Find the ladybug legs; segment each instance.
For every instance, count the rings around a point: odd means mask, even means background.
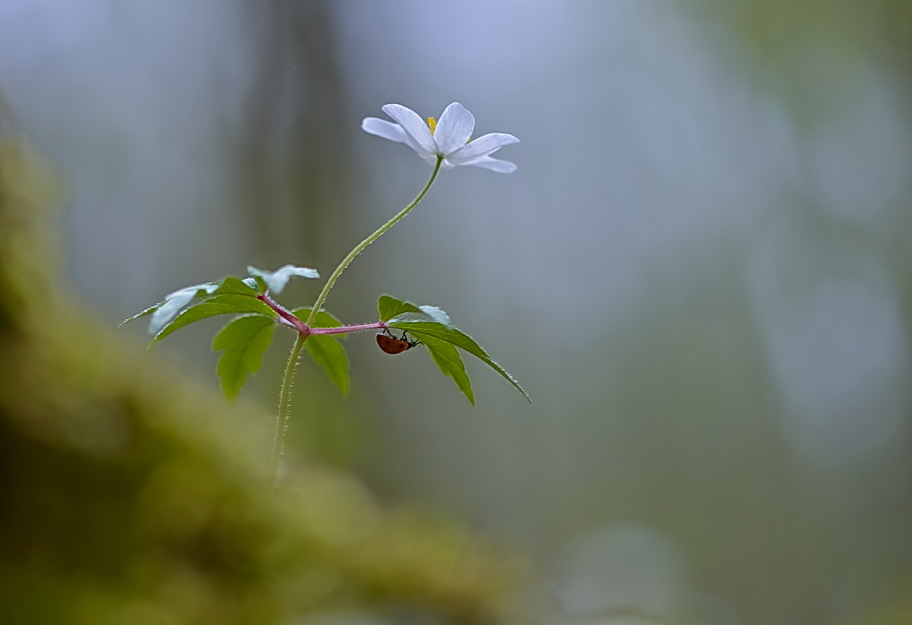
[[[406,342],[410,348],[422,345],[421,341],[415,340],[409,340],[407,335],[407,331],[403,330],[401,337],[397,337],[390,332],[389,328],[385,328],[383,333],[392,338]]]
[[[404,330],[400,340],[407,342],[410,348],[412,348],[422,344],[419,340],[410,340],[407,336],[407,332]]]

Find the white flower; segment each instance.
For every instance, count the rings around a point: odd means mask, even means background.
[[[513,163],[493,158],[489,155],[506,145],[520,142],[515,136],[503,133],[490,133],[470,141],[475,125],[475,117],[459,103],[455,102],[447,106],[438,121],[429,117],[427,123],[413,110],[398,104],[386,104],[381,110],[397,123],[372,117],[364,118],[361,128],[366,132],[396,142],[406,144],[431,163],[435,163],[438,157],[443,157],[443,167],[468,166],[482,167],[499,173],[512,173],[518,167]]]

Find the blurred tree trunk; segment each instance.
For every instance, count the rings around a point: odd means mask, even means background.
[[[337,261],[335,246],[325,246],[328,219],[345,224],[349,215],[349,196],[345,183],[346,172],[344,133],[340,131],[350,120],[338,103],[347,101],[335,57],[334,25],[327,3],[322,1],[271,0],[249,3],[251,36],[257,41],[254,63],[254,83],[247,99],[246,114],[237,151],[243,175],[239,181],[243,203],[252,236],[254,261],[268,266],[288,262],[326,265]]]

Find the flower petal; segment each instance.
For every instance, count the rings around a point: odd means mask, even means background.
[[[472,166],[484,168],[499,173],[503,173],[505,174],[512,173],[517,170],[517,165],[514,163],[502,160],[492,158],[487,156],[483,156],[473,161],[461,164],[464,166]]]
[[[425,121],[412,110],[397,104],[388,104],[383,106],[382,110],[401,126],[406,134],[407,144],[422,156],[426,158],[433,156],[437,153],[437,145]]]
[[[466,145],[447,155],[447,159],[455,165],[466,165],[479,158],[490,154],[504,146],[511,144],[518,143],[519,139],[512,135],[504,133],[491,133],[482,136],[472,141]]]
[[[446,107],[439,120],[433,135],[440,153],[445,155],[458,149],[467,143],[475,127],[475,117],[457,101]]]
[[[370,134],[399,143],[408,144],[407,136],[404,130],[397,124],[381,119],[373,117],[368,117],[363,120],[361,126],[362,130]]]

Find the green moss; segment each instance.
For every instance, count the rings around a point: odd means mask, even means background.
[[[59,195],[56,182],[37,158],[17,140],[0,142],[0,508],[0,609],[4,622],[70,624],[287,623],[298,617],[326,610],[365,611],[391,615],[407,612],[469,622],[494,621],[509,568],[501,557],[456,529],[439,522],[380,509],[360,485],[345,475],[327,470],[311,470],[292,476],[287,489],[275,490],[265,486],[266,443],[250,425],[270,416],[250,413],[162,369],[152,354],[137,350],[96,324],[65,292],[55,276],[55,214],[48,208]]]

